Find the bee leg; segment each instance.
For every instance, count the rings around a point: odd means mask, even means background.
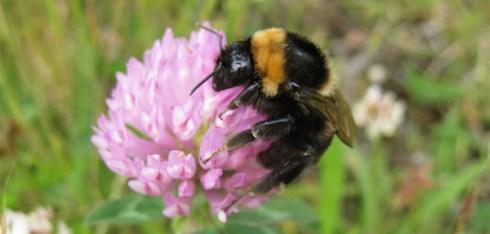
[[[252,191],[258,193],[265,193],[269,191],[273,188],[281,184],[288,184],[300,175],[303,170],[315,162],[315,158],[310,156],[306,157],[302,155],[295,155],[286,160],[276,167],[256,185],[254,186]]]
[[[303,172],[309,166],[317,162],[319,154],[315,151],[313,146],[307,145],[304,150],[289,146],[283,141],[279,140],[274,142],[269,148],[261,153],[260,156],[264,158],[272,158],[276,163],[264,167],[272,169],[270,173],[263,177],[259,182],[255,183],[252,187],[241,193],[237,194],[237,198],[232,201],[229,205],[225,207],[225,211],[229,209],[238,203],[246,196],[253,196],[257,193],[263,194],[282,184],[289,184]]]
[[[260,83],[258,82],[253,82],[252,84],[248,86],[243,90],[242,90],[240,94],[232,100],[225,110],[218,115],[221,119],[223,114],[227,112],[229,110],[235,109],[241,106],[248,105],[258,98],[260,89]]]
[[[257,139],[261,139],[266,140],[278,138],[284,136],[290,132],[293,126],[294,120],[291,116],[287,115],[286,117],[274,119],[265,120],[256,124],[250,129],[241,132],[237,134],[232,136],[226,141],[225,146],[226,150],[232,150],[238,148],[247,144]]]
[[[294,120],[291,116],[287,115],[286,117],[279,118],[266,120],[255,124],[252,128],[243,131],[231,136],[230,138],[226,140],[225,144],[210,155],[205,161],[206,162],[210,160],[215,155],[220,152],[232,150],[241,147],[258,139],[268,140],[278,138],[287,135],[291,130],[293,126]]]

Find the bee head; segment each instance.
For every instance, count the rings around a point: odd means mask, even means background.
[[[192,91],[191,94],[198,88],[208,80],[212,78],[212,86],[215,91],[219,91],[244,84],[253,77],[253,67],[250,50],[250,47],[246,41],[242,41],[233,43],[222,50],[220,56],[218,57],[214,71],[195,86]]]
[[[215,91],[219,91],[240,85],[246,83],[253,75],[253,70],[251,58],[250,51],[247,47],[244,42],[236,42],[224,49],[218,59],[217,64],[213,77],[213,82],[212,86]]]

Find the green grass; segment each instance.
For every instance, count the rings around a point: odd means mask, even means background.
[[[125,71],[125,63],[131,57],[141,58],[145,49],[151,47],[153,41],[162,36],[165,27],[172,27],[176,34],[184,36],[196,28],[196,23],[206,20],[225,31],[229,41],[240,39],[261,28],[272,26],[281,26],[308,36],[324,49],[330,49],[342,75],[342,88],[351,102],[360,98],[367,83],[365,71],[370,64],[381,63],[388,69],[390,80],[384,85],[407,103],[408,114],[402,128],[394,137],[373,142],[366,138],[362,130],[355,149],[349,150],[336,141],[314,171],[278,196],[305,201],[318,217],[306,225],[292,224],[290,219],[273,219],[272,229],[290,233],[449,233],[460,230],[470,233],[490,233],[483,216],[489,212],[488,164],[490,137],[490,63],[490,30],[490,8],[486,0],[466,1],[351,1],[298,1],[287,4],[283,1],[199,1],[195,0],[173,1],[97,1],[1,0],[0,8],[0,199],[6,208],[27,212],[38,206],[51,206],[57,218],[65,220],[75,233],[172,233],[172,228],[187,220],[172,222],[163,218],[137,224],[106,224],[88,225],[83,222],[88,214],[109,199],[114,200],[131,193],[120,179],[109,172],[90,143],[90,136],[97,116],[105,110],[104,101],[115,81],[115,71]],[[394,202],[401,182],[414,155],[422,153],[433,167],[429,174],[434,186],[420,191],[411,205],[398,209]],[[457,223],[463,199],[469,196],[476,190],[474,206],[462,224]],[[354,32],[361,36],[361,43],[346,47]],[[227,229],[209,221],[208,233]],[[366,58],[364,65],[355,63],[357,58]],[[192,218],[208,220],[205,213]],[[271,212],[267,207],[260,214]]]

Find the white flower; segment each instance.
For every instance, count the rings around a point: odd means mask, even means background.
[[[70,228],[68,227],[64,221],[58,221],[57,228],[57,233],[60,234],[70,234],[72,233]]]
[[[9,210],[6,210],[2,218],[5,222],[6,234],[49,234],[53,232],[53,226],[51,223],[51,219],[53,215],[50,209],[40,207],[28,214],[23,213]],[[69,234],[72,232],[70,230],[63,221],[58,221],[58,234]]]
[[[28,216],[24,214],[19,212],[15,212],[10,210],[6,210],[2,219],[5,220],[6,232],[8,234],[28,234],[30,233],[29,222]]]
[[[51,233],[53,228],[50,221],[53,215],[51,210],[49,209],[40,207],[33,211],[28,215],[29,222],[29,226],[32,233],[40,233],[44,234],[44,233],[48,234]]]
[[[403,121],[406,108],[404,102],[395,100],[395,95],[391,92],[383,93],[382,89],[377,85],[371,85],[366,92],[365,96],[360,101],[354,105],[353,112],[355,121],[358,125],[366,128],[368,136],[373,139],[383,136],[392,136]]]

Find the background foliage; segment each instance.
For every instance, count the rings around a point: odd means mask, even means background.
[[[4,208],[27,211],[39,206],[52,207],[57,218],[65,220],[75,233],[171,233],[175,230],[190,232],[188,227],[199,227],[201,233],[332,233],[490,233],[490,189],[488,167],[490,137],[490,5],[487,0],[343,1],[308,0],[304,1],[200,1],[194,0],[172,1],[128,1],[0,0],[0,190]],[[407,105],[407,116],[400,130],[391,138],[371,140],[360,130],[358,144],[354,150],[348,150],[336,141],[318,167],[262,208],[233,216],[226,226],[218,223],[205,212],[200,212],[187,219],[166,220],[160,216],[161,204],[150,199],[136,196],[125,187],[125,182],[111,174],[99,159],[89,140],[96,116],[104,110],[104,100],[114,83],[115,71],[124,71],[126,62],[131,57],[141,58],[145,48],[150,48],[154,40],[162,36],[165,27],[172,27],[177,35],[187,36],[201,20],[209,20],[215,27],[224,29],[230,41],[242,38],[259,29],[271,26],[279,26],[304,34],[332,54],[342,78],[342,88],[351,104],[360,98],[369,83],[365,75],[372,64],[383,64],[389,78],[384,87],[395,92]],[[107,204],[94,213],[90,213],[108,200],[118,200]]]

